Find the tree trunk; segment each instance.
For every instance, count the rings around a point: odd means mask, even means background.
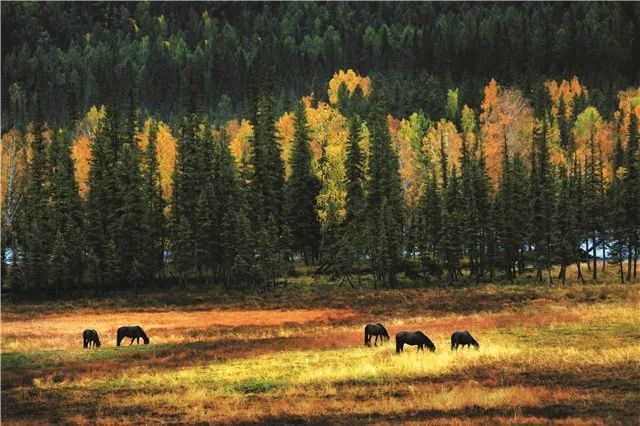
[[[581,262],[579,258],[578,258],[576,262],[577,269],[577,273],[578,277],[583,285],[585,284],[585,280],[581,271]]]
[[[593,271],[592,269],[593,275],[593,281],[597,283],[597,261],[596,240],[596,236],[595,229],[592,237],[593,239],[593,257],[594,255],[593,262]]]
[[[623,260],[622,256],[620,256],[619,268],[620,276],[621,283],[624,284],[625,282],[624,277]]]
[[[603,237],[602,244],[602,258],[603,256],[602,263],[602,272],[605,272],[606,268],[606,244],[604,239]]]
[[[632,266],[633,254],[633,246],[631,243],[632,239],[630,237],[628,246],[627,267],[627,276],[626,278],[629,283],[631,280],[631,275],[632,271],[631,270]]]

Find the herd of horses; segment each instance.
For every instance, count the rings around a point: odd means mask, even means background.
[[[144,344],[149,344],[150,340],[144,331],[140,326],[124,326],[117,329],[117,333],[116,346],[120,346],[123,339],[125,338],[131,338],[130,347],[133,343],[135,339],[138,345],[142,337]],[[86,329],[83,333],[83,348],[99,348],[101,344],[99,338],[97,331],[93,329]]]
[[[396,352],[399,353],[404,351],[404,345],[417,346],[417,351],[423,351],[426,346],[431,352],[435,352],[436,348],[432,341],[422,331],[401,331],[396,334]],[[374,346],[377,346],[378,338],[382,344],[385,338],[389,342],[390,336],[385,327],[379,323],[370,323],[365,326],[364,333],[364,345],[370,347],[371,345],[371,340],[375,335]],[[470,348],[472,345],[477,351],[479,348],[479,344],[468,331],[456,331],[451,336],[451,350],[457,350],[459,346]]]
[[[417,346],[417,351],[424,351],[425,347],[434,353],[436,348],[432,341],[421,331],[401,331],[396,334],[396,353],[404,352],[404,345]],[[380,323],[370,323],[365,326],[364,331],[364,345],[370,347],[372,338],[375,337],[373,346],[377,346],[379,338],[381,345],[385,340],[390,341],[390,336],[385,327]],[[139,344],[142,337],[144,344],[149,344],[150,340],[144,331],[140,326],[124,326],[117,329],[116,346],[120,346],[123,338],[131,338],[130,346],[133,344],[134,340]],[[479,350],[479,344],[468,331],[458,331],[451,334],[451,350],[456,350],[461,346],[473,346]],[[83,348],[100,348],[100,341],[97,331],[93,329],[86,329],[83,333]]]

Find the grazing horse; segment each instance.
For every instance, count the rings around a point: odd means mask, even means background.
[[[83,333],[83,347],[86,348],[91,348],[92,343],[94,348],[99,348],[100,346],[100,342],[97,331],[93,329],[86,329]]]
[[[405,344],[414,346],[418,346],[418,351],[422,350],[423,352],[425,345],[431,352],[435,352],[435,346],[429,338],[425,334],[420,331],[410,332],[405,331],[401,331],[396,334],[396,352],[398,353],[402,352]]]
[[[142,338],[145,344],[149,344],[149,338],[140,326],[122,326],[117,331],[117,346],[120,346],[121,341],[126,337],[131,338],[130,346],[132,345],[134,340],[137,340],[137,344],[139,344],[139,339]]]
[[[364,333],[364,345],[370,347],[371,345],[371,337],[375,335],[374,345],[376,346],[379,337],[382,345],[383,339],[390,340],[390,337],[387,331],[383,325],[379,323],[370,323],[365,326]]]
[[[464,347],[465,345],[469,348],[472,344],[478,351],[480,345],[471,335],[468,331],[463,331],[459,332],[454,332],[451,336],[451,350],[456,350],[460,346]]]

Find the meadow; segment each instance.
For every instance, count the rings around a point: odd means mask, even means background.
[[[2,422],[6,424],[64,423],[69,424],[186,423],[338,423],[388,422],[447,424],[636,424],[640,423],[640,287],[636,284],[569,285],[548,287],[537,284],[417,288],[386,290],[340,287],[325,282],[312,285],[294,283],[266,294],[230,294],[195,289],[76,301],[37,303],[4,300],[2,314]],[[417,353],[414,346],[397,356],[393,336],[398,330],[422,330],[436,343],[436,352]],[[151,344],[115,347],[115,331],[119,325],[140,324],[151,338]],[[383,322],[392,336],[391,341],[374,348],[363,347],[363,326],[369,322]],[[455,330],[469,330],[480,343],[480,350],[450,351],[449,335]],[[88,327],[99,331],[103,347],[96,350],[82,350],[81,332]]]

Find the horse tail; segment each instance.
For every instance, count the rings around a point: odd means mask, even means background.
[[[83,347],[86,348],[87,348],[88,344],[87,338],[83,336]]]
[[[456,333],[452,334],[451,339],[451,348],[452,352],[454,350],[455,342],[455,334]]]
[[[367,338],[368,336],[367,329],[365,326],[364,337],[364,345],[367,346]]]
[[[123,338],[122,334],[122,330],[120,329],[118,329],[117,334],[117,346],[120,346],[120,344]]]

